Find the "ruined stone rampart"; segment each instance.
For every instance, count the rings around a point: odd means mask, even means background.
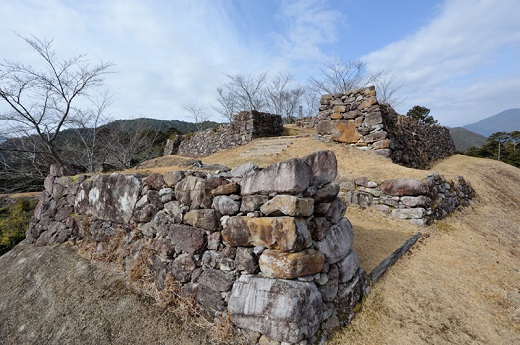
[[[194,297],[208,317],[229,316],[234,325],[258,335],[254,338],[263,343],[274,340],[287,343],[315,342],[318,334],[350,322],[362,297],[365,281],[356,252],[352,249],[353,239],[352,225],[344,215],[346,204],[338,195],[341,186],[334,181],[337,175],[336,157],[332,151],[320,151],[300,159],[291,159],[259,170],[250,164],[219,175],[176,171],[145,176],[116,174],[106,175],[48,176],[27,235],[29,242],[43,245],[68,241],[78,246],[87,241],[95,241],[97,254],[115,258],[117,252],[127,274],[135,277],[143,260],[151,272],[150,280],[160,289],[164,288],[169,275],[180,285],[181,295]]]
[[[470,205],[475,196],[475,192],[470,183],[460,176],[454,181],[449,181],[442,175],[435,173],[427,176],[424,180],[402,179],[396,179],[386,180],[381,183],[370,180],[366,177],[362,177],[341,183],[342,196],[348,204],[354,204],[364,207],[373,207],[385,213],[390,213],[394,218],[407,219],[414,224],[421,226],[431,224],[433,220],[443,218],[452,213],[459,208]]]
[[[451,155],[455,153],[455,147],[448,129],[438,125],[431,125],[418,122],[396,113],[390,106],[381,104],[377,101],[375,89],[373,86],[350,91],[344,94],[323,95],[320,102],[319,112],[316,118],[310,120],[309,125],[315,126],[318,134],[330,136],[333,141],[371,150],[390,158],[396,163],[409,167],[424,169],[430,166],[433,162]]]
[[[217,128],[196,132],[191,135],[178,136],[174,139],[168,140],[165,148],[164,155],[178,154],[185,156],[197,157],[206,156],[211,154],[228,148],[247,144],[253,139],[261,137],[280,136],[283,132],[283,123],[280,115],[276,115],[254,111],[244,111],[234,116],[233,121],[227,125],[223,125]]]

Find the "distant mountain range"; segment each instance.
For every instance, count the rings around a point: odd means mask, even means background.
[[[486,141],[486,137],[482,135],[473,132],[462,127],[456,127],[454,128],[449,128],[450,133],[452,137],[457,151],[460,152],[465,153],[469,148],[474,147],[481,147]]]
[[[484,136],[487,137],[496,132],[505,132],[520,131],[520,108],[512,108],[514,109],[509,109],[474,123],[463,126],[466,129]]]

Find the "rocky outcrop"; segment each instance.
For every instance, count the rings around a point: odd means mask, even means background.
[[[164,174],[139,175],[49,176],[27,234],[28,241],[42,245],[69,241],[73,246],[85,241],[94,241],[96,254],[110,259],[117,252],[127,274],[134,275],[142,262],[150,270],[149,278],[159,290],[163,289],[167,276],[171,275],[179,285],[180,293],[197,301],[206,315],[211,318],[229,315],[233,323],[239,327],[258,334],[261,339],[289,343],[314,342],[318,331],[325,333],[333,328],[351,321],[356,305],[361,301],[365,274],[359,266],[359,259],[352,248],[353,230],[349,221],[343,217],[347,205],[338,197],[339,185],[333,181],[337,174],[337,159],[331,151],[320,151],[302,158],[296,158],[261,169],[244,168],[214,175],[197,172],[168,172]],[[240,179],[237,171],[250,171]]]
[[[283,129],[282,117],[278,115],[258,112],[254,111],[243,111],[235,115],[231,123],[219,127],[197,132],[190,135],[178,135],[173,138],[168,140],[164,151],[164,155],[178,154],[185,156],[192,156],[196,157],[205,156],[231,147],[244,145],[256,138],[263,137],[278,136],[282,135]]]

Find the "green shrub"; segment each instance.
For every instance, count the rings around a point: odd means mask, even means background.
[[[28,226],[31,215],[37,203],[37,200],[23,199],[19,199],[16,203],[0,208],[0,255],[3,255],[24,239],[26,230]]]

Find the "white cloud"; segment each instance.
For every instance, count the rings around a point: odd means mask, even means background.
[[[440,8],[439,15],[427,25],[414,34],[363,57],[371,70],[391,68],[399,82],[405,84],[399,92],[408,99],[397,109],[403,112],[417,104],[423,105],[432,109],[432,114],[444,124],[451,125],[463,125],[494,114],[509,107],[520,106],[517,98],[509,87],[519,84],[520,51],[517,47],[520,42],[520,22],[517,17],[520,12],[520,2],[513,0],[496,1],[492,0],[448,0]],[[506,49],[517,58],[504,61],[501,57]],[[504,68],[504,63],[512,63]]]

